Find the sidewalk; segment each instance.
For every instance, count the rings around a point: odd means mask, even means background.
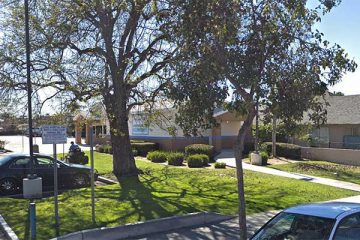
[[[176,231],[160,233],[150,235],[140,238],[133,238],[139,240],[170,240],[168,239],[177,240],[191,240],[195,239],[208,240],[225,240],[239,239],[239,231],[238,218],[233,218],[233,219],[209,225],[196,227],[192,228],[186,228],[180,229]],[[269,211],[269,212],[254,214],[247,217],[248,234],[249,238],[258,229],[277,213],[279,211]]]
[[[290,178],[321,184],[336,187],[355,191],[360,192],[360,185],[352,183],[336,180],[325,178],[307,175],[295,173],[286,172],[275,169],[259,166],[257,166],[242,162],[243,169],[279,176]],[[232,167],[236,167],[236,161],[235,163],[234,153],[231,151],[224,151],[216,157],[216,161],[226,163],[227,166]]]

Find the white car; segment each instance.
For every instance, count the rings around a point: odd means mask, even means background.
[[[329,202],[325,203],[316,203],[297,206],[285,210],[281,212],[269,221],[255,233],[251,240],[360,240],[360,204],[356,203],[334,202]]]

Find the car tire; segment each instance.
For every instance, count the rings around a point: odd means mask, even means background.
[[[85,187],[89,185],[89,178],[86,174],[78,173],[80,174],[75,174],[72,181],[72,186],[76,188],[83,187]]]
[[[18,190],[18,184],[15,179],[10,178],[0,179],[0,194],[9,195],[16,193]]]

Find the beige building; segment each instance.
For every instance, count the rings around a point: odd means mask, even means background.
[[[314,129],[312,133],[313,145],[321,147],[340,148],[360,148],[360,95],[340,96],[333,96],[327,95],[326,100],[330,105],[326,107],[327,113],[327,121],[326,125]]]
[[[223,149],[232,149],[242,123],[242,118],[238,117],[234,114],[220,109],[215,112],[214,116],[219,126],[201,132],[198,137],[185,137],[179,126],[176,126],[174,122],[175,114],[175,109],[167,109],[165,115],[166,117],[161,120],[148,123],[145,115],[140,112],[132,112],[129,117],[129,131],[131,139],[138,140],[144,140],[159,143],[160,149],[169,150],[183,150],[187,145],[197,143],[210,144],[215,146],[216,151],[220,151]],[[110,129],[108,120],[105,118],[91,119],[83,113],[79,113],[74,118],[76,127],[75,130],[76,143],[79,144],[83,143],[81,138],[85,138],[85,144],[89,144],[91,127],[93,127],[95,134],[94,143],[101,143],[110,141]],[[250,142],[252,139],[250,131],[246,140]]]

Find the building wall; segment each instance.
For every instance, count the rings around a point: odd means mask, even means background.
[[[330,142],[329,147],[334,148],[343,148],[343,140],[344,136],[348,135],[355,136],[359,136],[360,134],[360,125],[345,124],[343,125],[329,125],[329,140]]]
[[[221,124],[221,136],[227,136],[225,137],[232,136],[237,136],[240,128],[242,124],[241,121],[222,121]]]

